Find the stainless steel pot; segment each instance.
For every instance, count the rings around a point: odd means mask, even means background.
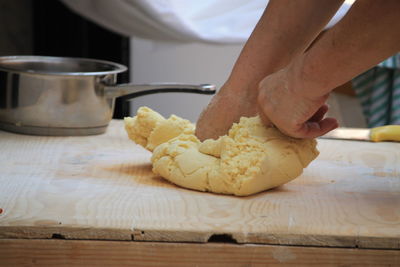
[[[165,92],[183,92],[205,94],[215,94],[215,86],[207,84],[196,85],[167,83],[138,85],[134,84],[116,84],[117,74],[128,70],[125,66],[111,62],[100,60],[77,58],[69,58],[34,56],[7,56],[0,58],[0,129],[24,134],[45,135],[63,135],[61,136],[99,134],[105,132],[106,128],[112,117],[115,97],[124,96],[131,98],[141,95]]]

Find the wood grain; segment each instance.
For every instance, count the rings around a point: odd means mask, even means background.
[[[85,239],[205,242],[214,234],[228,234],[238,243],[247,243],[400,249],[400,144],[326,140],[319,140],[320,156],[310,165],[300,177],[281,187],[249,197],[237,197],[198,192],[180,188],[151,173],[150,153],[128,140],[121,121],[113,121],[105,135],[78,137],[43,137],[19,135],[0,131],[0,207],[3,211],[0,215],[0,238],[51,238],[55,235],[68,239]]]
[[[187,244],[151,242],[91,241],[51,240],[25,240],[5,239],[0,241],[0,266],[7,266],[279,266],[377,266],[400,266],[400,250],[382,250],[360,249],[301,247],[262,245],[243,245],[211,243],[207,244]]]

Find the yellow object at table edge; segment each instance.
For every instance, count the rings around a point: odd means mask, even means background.
[[[371,129],[370,132],[370,140],[375,142],[386,141],[396,141],[400,142],[400,125],[387,125],[383,126],[377,127]]]

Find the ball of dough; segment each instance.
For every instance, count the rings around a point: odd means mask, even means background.
[[[241,196],[251,195],[286,183],[299,176],[303,170],[319,153],[314,139],[297,139],[289,137],[272,127],[265,127],[258,116],[249,118],[243,116],[239,122],[234,124],[227,134],[216,140],[209,139],[202,142],[198,140],[194,134],[194,126],[188,121],[173,115],[166,119],[156,112],[146,107],[141,107],[134,118],[125,118],[125,128],[130,139],[153,152],[152,160],[153,172],[182,187],[203,191]]]

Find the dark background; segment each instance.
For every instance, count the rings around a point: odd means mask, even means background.
[[[21,55],[26,54],[50,56],[79,57],[91,58],[107,60],[119,63],[124,65],[130,67],[129,60],[130,56],[129,49],[129,38],[115,33],[93,23],[74,13],[61,2],[57,0],[0,0],[0,55]],[[113,118],[122,118],[129,115],[129,103],[123,99],[117,98]],[[118,83],[129,83],[129,71],[118,75]]]

